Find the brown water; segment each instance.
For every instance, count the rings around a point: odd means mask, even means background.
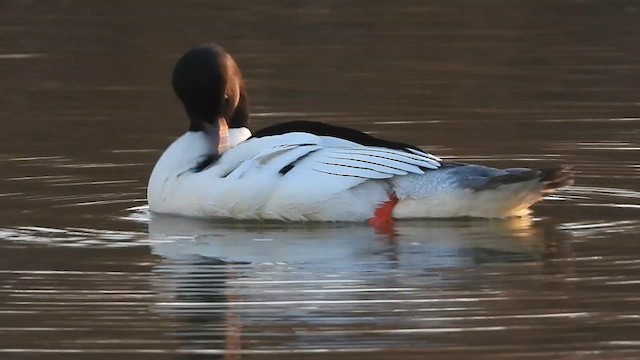
[[[637,1],[344,1],[233,3],[186,1],[5,1],[0,1],[0,342],[0,359],[132,359],[259,358],[263,359],[350,358],[598,359],[637,359],[640,355],[640,46],[640,6]],[[174,218],[149,218],[144,206],[146,180],[161,151],[188,126],[168,83],[175,59],[187,48],[207,40],[219,42],[235,55],[249,83],[254,129],[283,120],[305,118],[346,125],[421,146],[443,157],[495,166],[541,166],[563,163],[575,166],[577,183],[535,207],[535,218],[508,221],[422,221],[398,223],[396,237],[381,236],[362,224],[306,225],[201,222]]]

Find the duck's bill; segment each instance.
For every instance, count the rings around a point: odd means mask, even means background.
[[[205,122],[203,123],[205,131],[209,139],[211,145],[211,149],[212,153],[219,154],[225,151],[229,148],[229,129],[226,121],[224,117],[219,117],[214,123],[210,124]]]

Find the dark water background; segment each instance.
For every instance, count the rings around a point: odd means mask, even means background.
[[[258,358],[262,359],[349,358],[598,359],[637,359],[640,355],[640,25],[640,4],[636,1],[470,1],[277,1],[251,2],[183,1],[34,1],[0,0],[0,359],[135,359]],[[416,144],[444,157],[494,166],[541,166],[563,163],[575,166],[577,183],[535,207],[535,218],[506,221],[414,221],[398,223],[397,236],[381,236],[361,224],[301,225],[199,222],[172,218],[149,218],[144,208],[146,180],[161,151],[188,126],[168,83],[172,65],[185,49],[209,40],[222,44],[235,56],[248,81],[254,129],[283,120],[306,118],[355,127],[378,135]]]

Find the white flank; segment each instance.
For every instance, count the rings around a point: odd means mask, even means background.
[[[377,207],[389,199],[390,194],[395,193],[400,200],[393,212],[395,218],[456,217],[464,216],[485,217],[505,217],[525,214],[531,204],[540,199],[542,185],[536,180],[505,185],[489,190],[475,191],[460,188],[455,175],[446,169],[440,169],[439,159],[433,155],[413,150],[409,152],[393,149],[362,145],[338,138],[295,132],[246,140],[251,134],[247,128],[229,130],[230,148],[214,163],[198,173],[192,170],[209,156],[211,150],[205,134],[198,132],[189,132],[177,139],[164,153],[153,170],[148,186],[148,200],[151,211],[207,218],[272,219],[295,221],[363,221],[372,217]]]

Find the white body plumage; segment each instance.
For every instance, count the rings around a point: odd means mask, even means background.
[[[231,129],[230,138],[231,147],[212,165],[201,171],[193,170],[210,151],[206,136],[201,132],[188,132],[175,141],[164,153],[153,170],[148,186],[148,202],[153,212],[208,218],[269,219],[296,221],[363,221],[372,217],[376,209],[394,194],[400,199],[392,213],[395,218],[449,217],[465,216],[488,217],[503,217],[524,214],[529,205],[539,199],[541,186],[538,180],[520,182],[482,191],[460,188],[458,174],[446,169],[441,169],[437,157],[416,151],[409,152],[361,145],[344,139],[297,132],[246,140],[251,135],[247,128]],[[283,173],[287,165],[292,167]]]

